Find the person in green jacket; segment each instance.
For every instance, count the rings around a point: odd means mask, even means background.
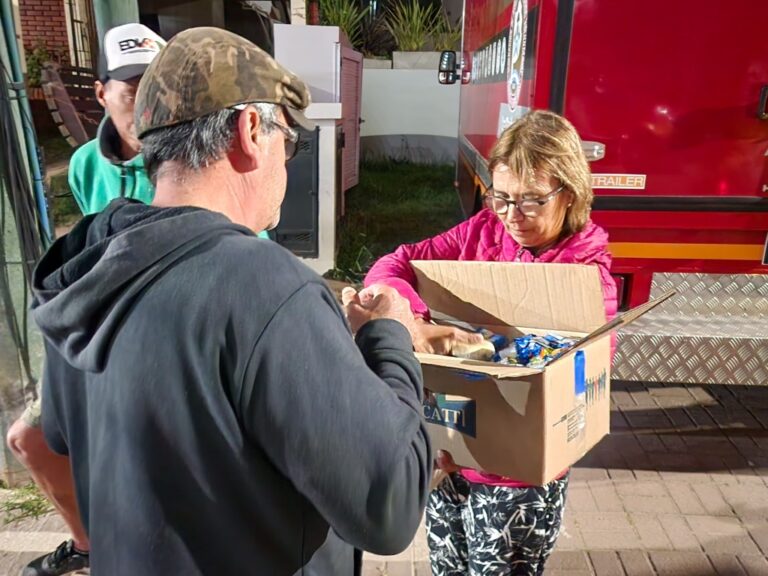
[[[154,196],[154,189],[145,169],[134,127],[134,100],[137,87],[142,75],[155,56],[165,44],[164,40],[148,28],[140,24],[131,23],[107,31],[104,39],[103,56],[100,63],[99,78],[95,83],[95,94],[98,101],[105,109],[106,115],[100,126],[97,138],[80,147],[71,158],[68,178],[70,188],[79,207],[84,215],[100,212],[113,200],[118,197],[134,199],[150,204]]]
[[[132,23],[111,29],[105,34],[103,55],[100,63],[99,80],[95,82],[95,96],[107,113],[100,126],[97,138],[85,144],[76,151],[70,160],[68,179],[70,188],[83,215],[99,213],[115,198],[130,198],[150,205],[154,197],[154,187],[146,171],[134,125],[134,98],[140,79],[154,57],[166,43],[162,38],[143,25]],[[267,231],[262,231],[257,236],[269,239]]]

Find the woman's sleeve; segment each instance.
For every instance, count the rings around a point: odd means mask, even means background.
[[[617,287],[614,279],[610,273],[610,268],[601,264],[598,265],[600,273],[606,315],[606,319],[611,320],[616,316],[618,307],[618,302]]]
[[[461,254],[471,220],[468,220],[441,234],[415,244],[403,244],[392,253],[382,257],[374,264],[366,276],[364,281],[365,287],[375,284],[385,284],[395,289],[404,297],[409,300],[413,314],[429,319],[429,310],[416,291],[416,276],[410,264],[411,260],[457,260]]]

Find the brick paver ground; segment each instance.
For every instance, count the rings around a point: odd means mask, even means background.
[[[613,382],[612,399],[612,433],[573,468],[563,532],[544,576],[768,576],[768,388],[664,385]],[[57,516],[0,527],[0,575],[16,575],[29,559],[54,547],[66,536],[63,524]],[[429,576],[428,554],[423,526],[407,551],[392,557],[366,556],[365,576]]]

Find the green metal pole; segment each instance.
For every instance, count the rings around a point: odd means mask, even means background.
[[[14,215],[8,204],[8,192],[0,179],[0,200],[4,201],[5,211],[0,211],[0,242],[5,259],[0,265],[4,267],[5,276],[2,282],[7,282],[11,300],[0,298],[0,442],[0,478],[11,486],[26,479],[26,473],[7,448],[4,440],[8,430],[25,406],[25,392],[32,393],[31,386],[22,365],[22,356],[15,340],[10,318],[14,316],[18,319],[19,329],[27,332],[31,364],[34,370],[39,367],[43,352],[41,334],[36,330],[27,307],[29,293],[23,270],[19,236]],[[8,48],[15,45],[16,39],[15,32],[8,37],[5,32],[8,27],[0,26],[0,60],[5,70],[12,71],[12,59]],[[17,132],[20,141],[24,141],[24,131],[22,123],[22,102],[11,100],[13,112],[13,129]],[[1,94],[2,98],[9,99],[13,94]],[[21,154],[26,157],[27,150],[22,147]],[[21,162],[26,164],[28,158],[24,157]]]
[[[34,128],[31,124],[32,114],[26,92],[15,31],[15,24],[10,0],[0,0],[0,16],[5,38],[4,45],[7,49],[8,66],[5,68],[11,73],[13,83],[21,88],[17,93],[20,106],[26,120],[23,124],[21,139],[26,145],[28,166],[31,172],[33,188],[38,209],[40,221],[45,235],[44,242],[46,246],[52,242],[54,230],[48,218],[48,210],[43,183],[42,172],[37,153],[37,141]]]

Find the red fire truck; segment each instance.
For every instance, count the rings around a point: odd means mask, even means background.
[[[737,275],[768,273],[768,4],[765,0],[698,1],[624,0],[465,0],[462,53],[443,53],[439,77],[442,83],[461,82],[458,183],[462,205],[467,216],[479,209],[483,192],[490,184],[486,158],[499,132],[531,108],[546,108],[564,114],[579,131],[592,166],[595,194],[593,220],[608,230],[623,306],[634,306],[648,299],[653,273],[687,273]],[[753,276],[748,281],[765,285],[768,276]]]

